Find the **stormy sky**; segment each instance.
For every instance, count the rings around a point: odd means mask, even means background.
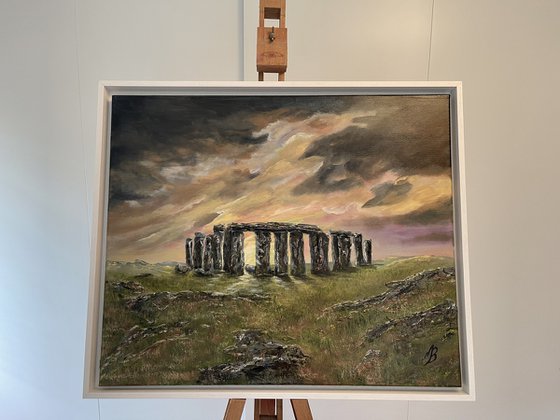
[[[209,234],[216,223],[273,221],[316,224],[324,230],[337,229],[354,231],[374,240],[374,257],[421,255],[453,255],[450,145],[449,100],[447,96],[297,96],[291,97],[113,96],[112,111],[107,257],[111,260],[182,261],[184,257],[184,240],[199,231]],[[251,247],[252,237],[248,234],[246,248]]]

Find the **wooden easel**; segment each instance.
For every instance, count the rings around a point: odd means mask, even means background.
[[[259,82],[264,80],[264,73],[278,73],[278,81],[284,81],[287,68],[287,29],[285,23],[286,0],[259,0],[259,26],[257,30],[257,69]],[[255,399],[254,420],[283,420],[283,399]],[[291,405],[296,420],[313,420],[311,410],[307,399],[290,399]],[[246,399],[229,399],[223,420],[240,420],[244,410]],[[278,20],[278,27],[265,27],[265,20]]]
[[[283,399],[255,399],[254,420],[283,420]],[[295,420],[313,420],[308,400],[304,399],[290,399],[294,414]],[[224,417],[224,420],[240,420],[243,412],[246,401],[246,399],[230,399],[228,403]]]

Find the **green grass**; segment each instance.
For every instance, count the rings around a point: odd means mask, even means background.
[[[101,385],[195,385],[200,369],[232,361],[223,350],[234,342],[234,333],[242,329],[264,329],[275,341],[298,345],[310,359],[302,369],[303,384],[447,386],[460,386],[460,379],[457,334],[443,326],[436,326],[414,336],[397,328],[388,332],[373,342],[364,341],[366,331],[391,319],[401,318],[431,307],[447,299],[456,300],[455,282],[434,283],[398,301],[357,311],[324,311],[331,306],[344,301],[360,299],[380,294],[387,290],[384,283],[399,280],[426,269],[453,265],[452,259],[435,257],[416,257],[387,261],[381,268],[366,267],[326,276],[308,276],[302,279],[254,278],[247,275],[239,278],[222,275],[213,277],[199,277],[191,273],[186,275],[176,274],[171,267],[146,268],[144,274],[129,268],[108,267],[106,280],[101,361],[113,354],[130,328],[184,322],[188,324],[189,334],[179,340],[165,341],[155,345],[147,339],[127,349],[131,353],[137,353],[152,345],[141,357],[109,365],[101,376]],[[144,288],[143,294],[164,291],[176,292],[185,290],[268,295],[271,300],[255,302],[235,300],[174,301],[166,307],[143,316],[128,308],[126,302],[139,294],[128,291],[116,292],[112,284],[122,281],[134,281]],[[438,360],[425,366],[423,358],[432,344],[438,347]],[[376,360],[363,361],[367,350],[381,351]]]

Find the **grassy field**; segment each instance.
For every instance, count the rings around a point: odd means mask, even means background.
[[[236,332],[247,329],[263,331],[270,340],[287,345],[296,345],[308,357],[306,363],[300,367],[298,384],[317,385],[367,385],[460,386],[459,351],[456,320],[449,322],[433,322],[421,330],[409,328],[406,323],[399,323],[373,340],[366,340],[367,332],[387,322],[405,319],[449,300],[456,301],[455,280],[430,282],[395,299],[353,310],[336,310],[331,307],[342,302],[363,299],[382,294],[388,290],[386,283],[403,279],[414,274],[439,267],[453,267],[452,259],[440,257],[415,257],[387,260],[377,267],[365,267],[326,276],[281,279],[276,277],[255,278],[249,275],[238,277],[219,275],[211,277],[175,273],[173,266],[141,263],[108,263],[104,299],[100,385],[193,385],[198,383],[201,369],[236,361],[233,355],[224,350],[234,344]]]

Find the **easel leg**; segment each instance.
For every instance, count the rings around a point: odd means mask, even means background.
[[[304,399],[290,399],[294,414],[296,420],[313,420],[313,417],[310,408],[308,400]]]
[[[258,72],[258,81],[264,81],[264,72]]]
[[[223,420],[240,420],[243,412],[246,400],[244,399],[230,399],[228,402]]]
[[[285,73],[278,73],[278,81],[285,81]]]

